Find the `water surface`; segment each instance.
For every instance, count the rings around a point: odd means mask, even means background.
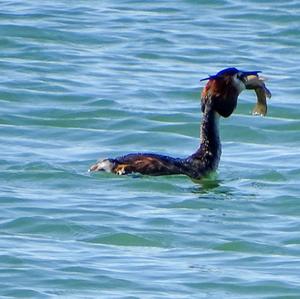
[[[0,298],[300,298],[300,258],[299,151],[300,107],[299,102],[300,50],[299,1],[278,2],[270,1],[150,1],[30,1],[2,1],[0,17],[0,178],[1,182],[0,255]],[[86,170],[96,159],[138,151],[155,152],[182,157],[192,153],[198,147],[200,114],[199,95],[203,86],[200,79],[229,66],[252,70],[262,70],[273,96],[269,103],[269,114],[266,118],[253,117],[250,113],[255,103],[255,94],[247,90],[240,96],[238,108],[232,118],[220,120],[223,151],[217,179],[198,186],[184,176],[154,177],[120,177],[108,174],[89,175]]]

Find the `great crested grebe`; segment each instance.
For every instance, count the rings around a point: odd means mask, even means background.
[[[221,154],[221,146],[219,134],[219,126],[218,124],[219,116],[225,117],[229,117],[233,112],[236,107],[239,94],[245,89],[257,89],[263,86],[262,80],[253,80],[249,84],[247,77],[254,77],[258,78],[258,71],[245,72],[234,68],[227,68],[210,77],[201,80],[201,81],[208,80],[208,81],[201,94],[201,108],[203,115],[201,125],[201,136],[200,145],[196,152],[185,158],[175,158],[163,155],[152,153],[134,153],[114,158],[105,159],[96,163],[90,167],[89,171],[104,171],[114,173],[118,175],[125,175],[135,173],[146,175],[158,176],[163,175],[174,175],[181,174],[186,175],[193,179],[198,180],[216,170],[218,166]]]

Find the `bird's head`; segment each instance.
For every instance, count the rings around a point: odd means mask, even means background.
[[[201,80],[201,81],[208,80],[208,81],[202,92],[201,99],[202,109],[203,113],[208,105],[214,110],[224,117],[229,117],[232,113],[236,107],[239,94],[245,89],[247,88],[247,77],[251,75],[257,75],[260,71],[241,71],[235,68],[227,68],[222,70],[215,75],[213,75]]]

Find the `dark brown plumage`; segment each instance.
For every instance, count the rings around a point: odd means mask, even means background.
[[[185,158],[175,158],[163,155],[150,153],[134,153],[111,159],[105,159],[91,166],[90,171],[102,171],[111,172],[120,175],[125,175],[133,173],[139,173],[145,175],[170,175],[181,174],[189,176],[190,178],[198,180],[216,170],[218,166],[221,154],[221,145],[219,135],[218,122],[219,116],[229,117],[236,107],[239,94],[247,87],[246,78],[249,75],[257,75],[257,72],[243,72],[233,68],[228,68],[207,79],[209,80],[203,90],[201,96],[201,108],[203,115],[201,125],[201,140],[200,145],[196,152]],[[253,83],[250,88],[253,89]]]

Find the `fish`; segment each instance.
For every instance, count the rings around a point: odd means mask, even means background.
[[[272,95],[269,89],[266,87],[265,82],[265,78],[261,77],[258,75],[250,75],[246,77],[245,83],[246,89],[254,90],[256,94],[257,98],[257,101],[255,106],[252,111],[252,115],[266,116],[268,110],[267,103],[267,98],[269,98],[270,99]]]

